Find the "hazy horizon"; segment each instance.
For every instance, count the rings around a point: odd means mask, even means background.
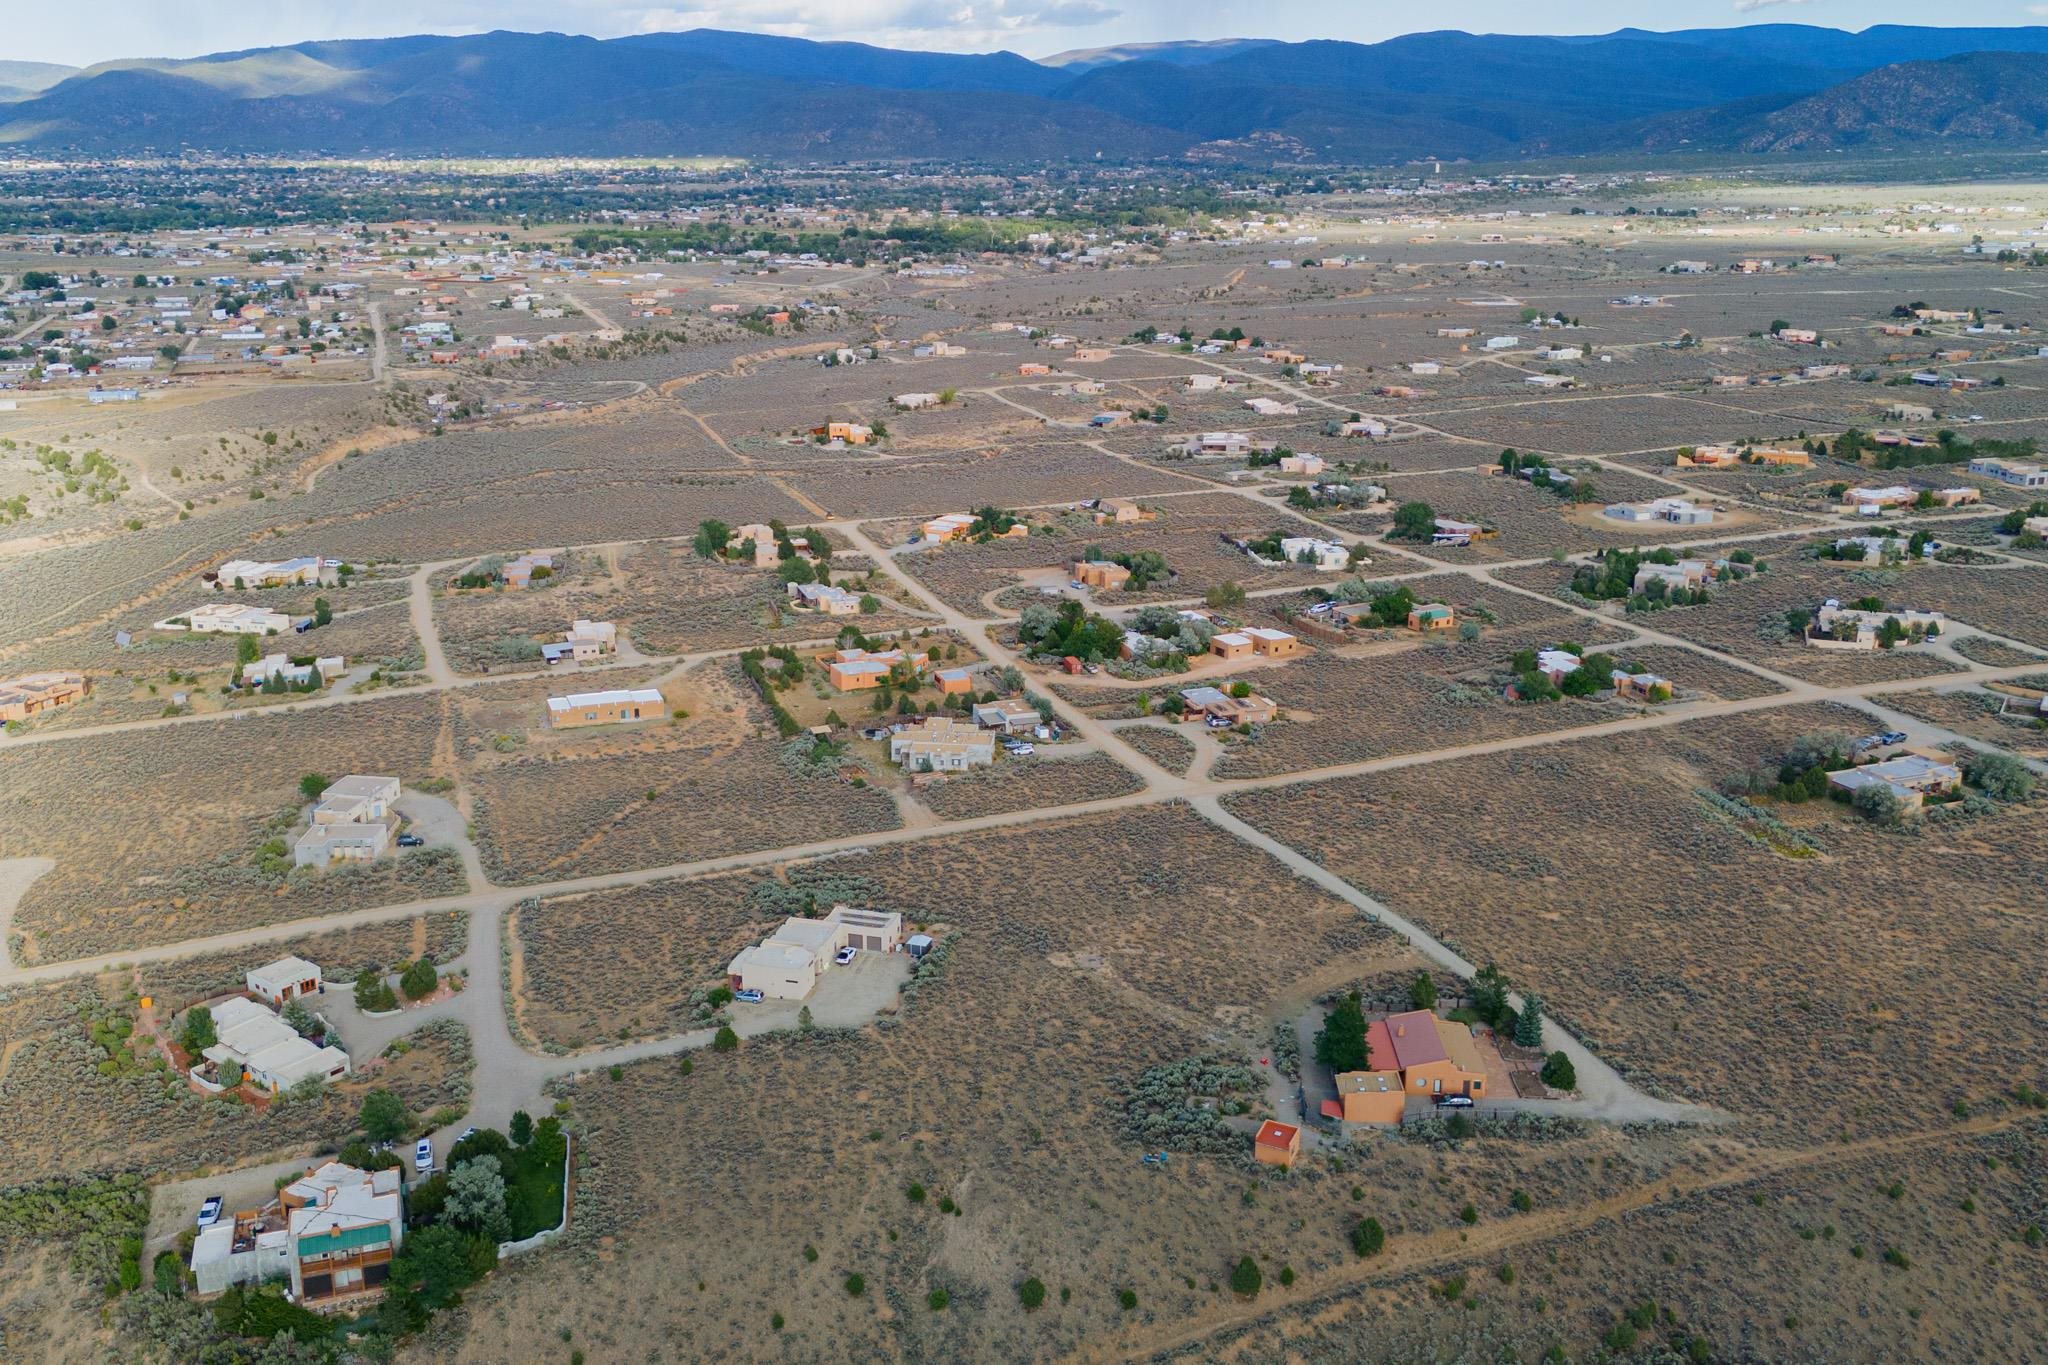
[[[215,4],[180,7],[116,0],[97,11],[105,21],[83,26],[63,11],[30,11],[14,17],[8,58],[83,67],[110,61],[194,56],[315,41],[512,30],[561,32],[604,38],[702,27],[932,51],[982,52],[1006,49],[1037,60],[1071,50],[1133,43],[1240,38],[1376,42],[1405,33],[1448,29],[1536,36],[1580,36],[1636,26],[1660,30],[1793,23],[1853,31],[1879,24],[1926,24],[1925,8],[1889,0],[1671,0],[1647,15],[1635,0],[1582,0],[1538,10],[1503,0],[1450,0],[1427,11],[1432,23],[1407,23],[1402,16],[1360,6],[1337,10],[1305,0],[1226,0],[1191,15],[1173,0],[754,0],[662,6],[599,0],[425,0],[401,6],[377,0],[342,0],[320,5],[288,0],[257,10]],[[2000,0],[1958,0],[1944,10],[1948,28],[2037,26],[2048,6]]]

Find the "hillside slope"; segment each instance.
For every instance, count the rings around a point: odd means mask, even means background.
[[[2037,139],[2048,28],[1953,30],[1882,27],[1855,34],[1791,24],[1744,28],[1563,38],[1417,32],[1381,43],[1228,41],[1081,50],[1041,64],[1010,53],[938,54],[711,30],[610,39],[514,32],[307,43],[181,60],[118,61],[75,72],[0,64],[0,144],[93,154],[199,151],[266,154],[727,155],[765,160],[1138,159],[1168,156],[1362,163],[1681,147],[1769,152],[1942,141],[2021,146]]]

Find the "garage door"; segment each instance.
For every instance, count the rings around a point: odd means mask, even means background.
[[[870,951],[881,951],[883,946],[882,940],[879,935],[866,935],[865,940],[865,947]]]

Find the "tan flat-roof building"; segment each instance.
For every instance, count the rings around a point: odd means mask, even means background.
[[[975,767],[991,766],[994,762],[995,737],[973,724],[948,717],[935,717],[896,733],[890,739],[890,758],[907,771],[960,772]]]
[[[902,649],[872,652],[859,648],[849,648],[836,651],[825,659],[828,679],[833,687],[842,692],[877,688],[887,680],[894,666],[907,658]],[[915,666],[922,670],[924,656],[918,656]]]
[[[666,715],[666,702],[657,689],[618,689],[547,698],[547,717],[551,728],[562,729],[659,719]]]
[[[0,724],[24,721],[30,717],[81,700],[89,693],[90,685],[85,675],[65,672],[46,672],[26,675],[0,682]]]
[[[1210,652],[1212,656],[1228,661],[1244,658],[1253,653],[1253,642],[1249,634],[1243,631],[1220,632],[1210,639]]]
[[[1105,589],[1119,589],[1125,586],[1131,576],[1129,569],[1112,561],[1103,560],[1075,561],[1071,566],[1071,578],[1089,587]]]
[[[1338,1073],[1334,1079],[1343,1122],[1399,1124],[1403,1116],[1406,1094],[1400,1071],[1388,1069]]]
[[[1279,658],[1290,657],[1302,651],[1302,643],[1298,637],[1286,631],[1263,627],[1243,627],[1239,633],[1249,638],[1254,652],[1259,655]]]

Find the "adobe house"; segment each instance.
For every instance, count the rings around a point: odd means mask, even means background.
[[[1344,1122],[1393,1124],[1401,1122],[1406,1100],[1406,1090],[1399,1070],[1368,1070],[1338,1073],[1334,1078],[1338,1099],[1334,1104]]]
[[[1252,638],[1244,632],[1233,631],[1216,634],[1211,638],[1210,651],[1213,656],[1227,661],[1241,659],[1253,653],[1254,649]]]
[[[1302,646],[1298,637],[1286,631],[1262,627],[1244,627],[1238,633],[1250,639],[1254,653],[1264,656],[1279,658],[1290,657],[1301,652]]]
[[[1124,588],[1131,575],[1131,571],[1122,565],[1106,560],[1074,561],[1070,567],[1070,578],[1089,587],[1112,590]]]
[[[1254,1140],[1254,1156],[1257,1163],[1289,1168],[1300,1154],[1301,1136],[1299,1127],[1267,1119],[1261,1125]]]
[[[1416,605],[1408,615],[1407,624],[1409,629],[1425,633],[1453,629],[1456,624],[1454,609],[1449,605],[1437,603]]]
[[[1477,1097],[1485,1093],[1484,1068],[1468,1026],[1439,1018],[1428,1010],[1400,1013],[1368,1024],[1367,1039],[1370,1058],[1384,1067],[1389,1064],[1400,1072],[1406,1094],[1460,1094]]]
[[[654,689],[616,689],[548,698],[546,704],[549,726],[556,730],[663,718],[667,714],[665,700],[660,692]]]
[[[25,720],[30,716],[81,700],[89,693],[90,683],[83,674],[63,672],[47,672],[26,675],[0,683],[0,724]]]

